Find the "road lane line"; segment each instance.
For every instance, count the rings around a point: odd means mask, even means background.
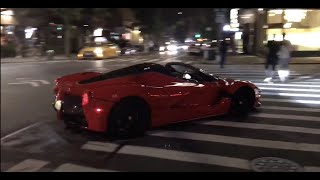
[[[249,116],[254,117],[268,118],[275,119],[287,119],[294,120],[305,121],[309,121],[320,122],[320,118],[319,117],[311,116],[306,116],[294,115],[278,114],[261,113],[257,113],[259,114],[252,114]]]
[[[19,83],[7,83],[10,85],[17,85],[28,84],[34,87],[38,87],[40,85],[38,83],[29,81],[23,81]]]
[[[248,123],[243,122],[217,121],[209,121],[211,122],[207,122],[197,123],[198,124],[208,125],[219,126],[230,127],[243,128],[250,129],[269,130],[280,131],[293,132],[309,134],[320,134],[320,129],[311,128],[297,127],[290,126],[272,125],[266,124]]]
[[[292,82],[290,83],[297,84],[311,84],[320,85],[320,82],[309,82],[306,81],[302,82]]]
[[[117,172],[117,171],[106,169],[100,169],[89,167],[78,165],[70,163],[66,163],[61,165],[52,172]]]
[[[304,100],[288,99],[284,99],[268,98],[261,98],[262,102],[281,102],[292,103],[307,104],[315,104],[319,105],[320,103],[320,101],[314,100]]]
[[[296,111],[309,112],[319,112],[320,114],[320,109],[318,108],[298,108],[290,107],[274,106],[268,106],[264,105],[260,107],[259,108],[259,109],[263,109],[278,110]]]
[[[227,136],[207,134],[195,133],[179,131],[158,131],[160,132],[149,133],[149,135],[154,136],[172,138],[191,140],[203,141],[230,144],[247,146],[263,148],[277,149],[290,150],[310,152],[320,152],[320,144],[297,143],[291,142],[280,141],[264,140],[260,139],[246,138]]]
[[[314,94],[298,93],[282,93],[272,92],[268,92],[262,91],[262,95],[275,95],[282,96],[297,97],[309,97],[320,98],[320,94]]]
[[[6,171],[7,172],[35,172],[37,171],[49,163],[48,161],[39,160],[33,159],[27,159],[15,165]]]
[[[300,87],[315,88],[320,88],[320,85],[313,85],[297,84],[290,84],[274,83],[255,83],[255,85],[268,86],[277,86],[292,87]]]
[[[265,90],[272,90],[287,91],[291,91],[306,92],[320,92],[320,89],[305,89],[289,88],[285,88],[269,87],[259,87],[260,89]]]
[[[185,162],[197,163],[215,165],[227,167],[237,168],[249,170],[250,168],[248,160],[237,158],[227,157],[223,156],[213,155],[198,153],[186,152],[170,150],[156,148],[139,146],[126,145],[120,149],[117,153],[122,154],[135,155],[149,157],[158,158],[162,159],[173,160]],[[100,147],[96,149],[96,145],[89,142],[82,147],[82,149],[107,152],[113,152],[112,147],[110,150],[110,143],[105,143],[107,148]]]
[[[7,135],[1,138],[1,143],[4,143],[2,142],[6,140],[6,139],[11,137],[15,135],[28,129],[32,128],[41,124],[41,122],[36,122],[38,123],[35,123],[21,129]]]

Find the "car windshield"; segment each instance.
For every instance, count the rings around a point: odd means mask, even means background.
[[[210,82],[216,80],[216,78],[210,74],[201,69],[196,68],[190,65],[182,63],[168,63],[167,65],[166,63],[166,67],[171,73],[171,75],[175,76],[178,78],[189,81],[206,82]]]
[[[109,79],[122,77],[130,75],[133,75],[146,72],[156,72],[168,75],[171,75],[169,71],[163,66],[158,64],[150,63],[143,63],[145,64],[140,64],[131,66],[113,71],[105,73],[99,76],[81,81],[80,80],[79,84],[84,84],[91,83],[95,82]]]

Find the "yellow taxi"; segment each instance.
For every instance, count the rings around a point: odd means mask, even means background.
[[[79,60],[86,59],[104,59],[108,58],[115,57],[119,56],[121,52],[120,48],[116,45],[112,43],[88,43],[90,44],[86,44],[84,48],[81,49],[77,55],[77,57]]]

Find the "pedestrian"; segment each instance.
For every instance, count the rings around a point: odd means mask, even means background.
[[[291,55],[292,49],[293,49],[291,44],[290,41],[286,40],[282,40],[284,41],[282,42],[278,53],[279,61],[279,67],[278,74],[282,82],[286,81],[288,78],[290,73],[289,68],[289,63],[291,60]]]
[[[226,59],[228,49],[228,45],[226,41],[227,40],[222,40],[220,46],[220,68],[224,68],[224,66]]]
[[[276,66],[278,62],[278,56],[277,54],[279,50],[279,43],[274,40],[275,38],[275,33],[274,35],[274,39],[269,41],[268,40],[267,47],[268,51],[265,64],[266,76],[267,76],[264,81],[266,82],[270,82],[273,79]],[[269,66],[271,66],[271,70],[270,71]]]

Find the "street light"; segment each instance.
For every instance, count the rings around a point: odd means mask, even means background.
[[[182,15],[183,13],[182,12],[178,12],[178,15]]]

